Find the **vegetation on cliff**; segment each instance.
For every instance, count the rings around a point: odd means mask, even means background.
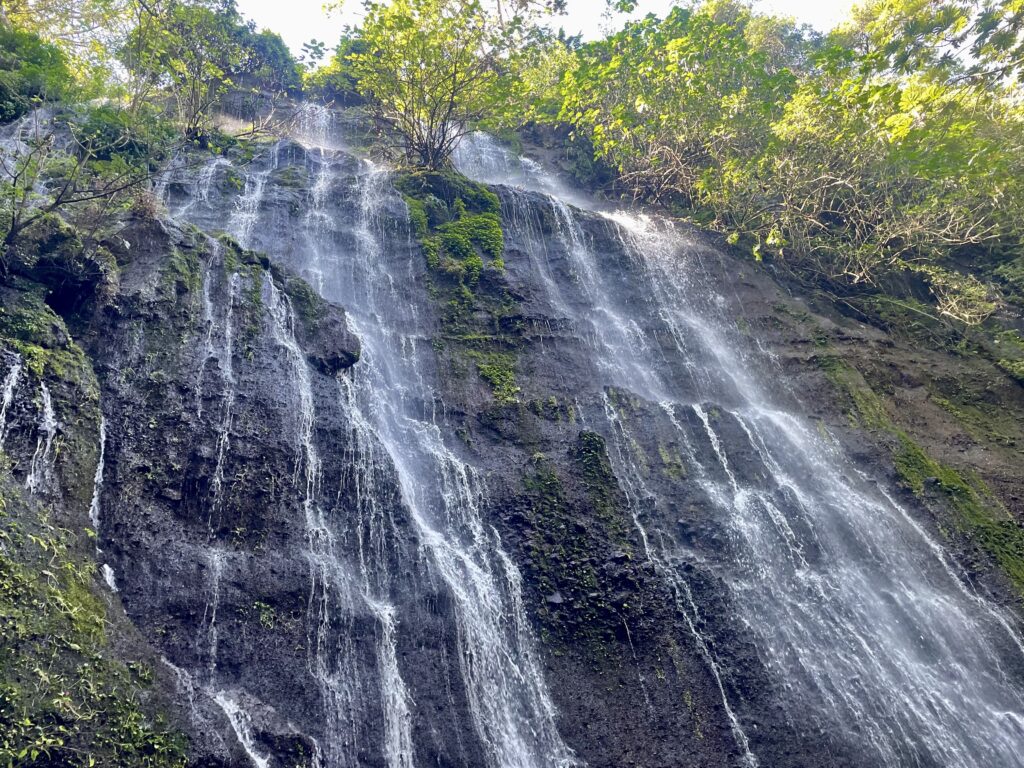
[[[272,32],[259,32],[240,16],[231,0],[165,0],[161,2],[74,0],[73,14],[46,0],[4,3],[0,119],[13,119],[39,104],[107,98],[105,107],[80,110],[65,122],[76,151],[55,156],[53,132],[29,137],[32,159],[4,150],[5,269],[29,210],[64,211],[88,203],[118,201],[150,179],[132,164],[132,156],[160,160],[177,141],[217,147],[213,115],[226,91],[241,92],[255,131],[262,127],[275,96],[300,92],[360,105],[377,121],[383,146],[405,163],[444,171],[458,142],[469,130],[549,124],[575,131],[575,142],[618,171],[607,191],[634,195],[723,232],[759,259],[770,258],[803,279],[843,293],[908,280],[924,286],[936,313],[970,326],[984,322],[1011,292],[1021,237],[1024,115],[1020,107],[1021,14],[1009,0],[984,5],[968,0],[937,4],[892,0],[867,0],[847,22],[824,36],[786,19],[756,13],[741,0],[707,0],[673,9],[664,20],[649,16],[602,40],[586,43],[549,31],[562,3],[414,0],[369,3],[361,27],[348,31],[325,66],[317,67],[325,44],[310,42],[300,64]],[[35,200],[27,182],[46,178],[48,193]],[[66,191],[52,177],[72,182]]]
[[[424,254],[429,291],[441,309],[436,348],[484,394],[480,423],[495,430],[525,413],[560,420],[563,405],[532,390],[522,357],[521,300],[509,286],[499,197],[453,170],[452,156],[464,136],[477,128],[547,132],[586,182],[719,231],[728,242],[832,297],[863,319],[959,354],[988,357],[997,378],[1024,383],[1024,255],[1024,114],[1020,90],[1024,19],[1017,2],[866,0],[847,23],[826,36],[756,11],[740,0],[705,0],[636,22],[602,40],[585,43],[547,28],[561,3],[493,0],[370,0],[362,26],[348,31],[322,68],[323,43],[312,42],[298,61],[274,32],[258,31],[226,0],[0,0],[0,296],[0,343],[22,356],[28,376],[58,379],[90,369],[62,319],[118,280],[111,239],[129,215],[148,217],[161,209],[154,187],[171,161],[233,150],[266,130],[278,99],[300,95],[356,107],[377,126],[377,149],[401,168],[394,180],[407,205],[412,234]],[[183,747],[150,709],[148,669],[122,663],[110,649],[105,608],[92,589],[96,577],[78,538],[0,477],[0,672],[0,765],[100,764],[179,765]],[[583,430],[568,454],[578,483],[538,452],[523,471],[525,540],[547,630],[567,640],[602,643],[641,610],[599,582],[598,565],[611,559],[627,572],[635,554],[603,440]],[[947,535],[970,538],[1024,593],[1024,537],[1019,523],[979,477],[934,455],[891,418],[884,401],[846,365],[829,358],[822,365],[847,402],[852,422],[888,446],[896,475],[908,493],[949,508]],[[186,249],[167,253],[164,290],[196,296],[201,287],[200,253]],[[333,337],[337,327],[312,289],[296,284],[287,290],[300,317]],[[309,359],[332,375],[357,358],[329,347]],[[228,95],[246,126],[229,137],[217,120]],[[667,476],[678,481],[687,473],[681,458],[658,446]],[[972,424],[972,404],[936,399],[956,419]],[[275,625],[273,606],[258,601],[254,609],[265,630]],[[241,348],[249,355],[255,320],[248,318]],[[260,300],[258,283],[249,280],[250,304]],[[225,259],[250,258],[230,246]]]

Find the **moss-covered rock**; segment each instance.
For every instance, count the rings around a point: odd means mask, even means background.
[[[847,400],[851,424],[886,435],[891,441],[893,463],[897,477],[905,488],[922,500],[937,499],[950,510],[952,528],[976,543],[996,562],[1020,595],[1024,596],[1024,529],[1006,510],[980,477],[966,470],[959,470],[934,458],[904,430],[893,422],[882,399],[876,394],[855,369],[834,357],[823,357],[820,363],[830,378]]]
[[[503,320],[516,312],[515,302],[503,280],[505,243],[499,215],[500,204],[496,195],[484,186],[471,181],[455,172],[441,173],[424,171],[400,175],[395,184],[405,197],[411,225],[427,262],[431,293],[441,311],[443,337],[438,343],[451,353],[471,360],[478,374],[489,386],[496,402],[503,405],[517,403],[520,391],[516,378],[516,349],[518,341],[504,326]]]
[[[51,523],[43,511],[21,497],[21,489],[0,478],[0,637],[0,764],[23,767],[125,765],[161,768],[185,765],[184,739],[169,728],[152,706],[151,671],[141,663],[117,661],[108,648],[106,608],[94,592],[94,564],[75,556],[74,534]]]

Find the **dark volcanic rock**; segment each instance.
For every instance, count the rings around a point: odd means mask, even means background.
[[[281,141],[245,165],[220,158],[168,185],[171,209],[204,229],[135,216],[104,248],[110,273],[101,281],[88,263],[75,278],[75,300],[50,286],[53,258],[0,289],[8,326],[0,373],[43,356],[48,364],[14,388],[3,431],[12,486],[28,484],[47,448],[42,383],[55,406],[51,463],[36,495],[56,509],[60,524],[81,532],[98,509],[97,539],[77,546],[107,568],[118,593],[100,586],[115,615],[118,653],[145,658],[158,668],[156,691],[185,734],[195,766],[402,766],[563,768],[576,759],[594,768],[751,765],[799,768],[879,765],[861,745],[858,722],[836,724],[801,678],[803,660],[774,656],[772,626],[758,626],[757,600],[806,573],[828,576],[837,541],[856,553],[861,533],[827,504],[804,504],[835,473],[849,491],[900,485],[892,460],[899,432],[862,429],[827,368],[835,354],[858,363],[907,432],[933,452],[953,434],[1009,506],[1022,496],[1019,449],[968,442],[930,400],[951,389],[952,363],[828,311],[804,309],[763,271],[720,250],[702,235],[677,228],[673,254],[640,255],[641,234],[534,193],[498,189],[505,252],[500,266],[470,237],[461,261],[428,263],[393,179],[354,157]],[[455,249],[450,223],[494,204],[482,190],[448,179],[464,198],[424,202],[427,234]],[[927,465],[920,489],[897,492],[915,525],[946,530],[947,481]],[[952,537],[981,595],[1008,602],[1011,593],[975,544]],[[799,451],[805,425],[821,437],[821,464],[786,457]],[[767,557],[737,530],[736,509],[769,541]],[[1024,402],[1002,377],[992,398],[1019,414]],[[685,292],[667,293],[657,269],[680,269]],[[928,750],[910,741],[898,759],[931,766]],[[994,371],[979,365],[969,373],[982,390]],[[105,422],[104,469],[98,476],[100,415]],[[97,508],[91,507],[94,477],[102,480]],[[851,675],[842,685],[861,692],[864,682]],[[924,558],[929,577],[948,578]],[[1016,424],[1003,436],[1024,441]]]

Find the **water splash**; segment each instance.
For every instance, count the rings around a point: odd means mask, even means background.
[[[270,150],[268,166],[262,170],[246,173],[243,193],[237,200],[235,209],[230,216],[226,229],[234,235],[243,247],[251,247],[254,230],[259,218],[269,176],[278,168],[281,142],[276,142]]]
[[[99,454],[93,480],[93,491],[89,511],[89,518],[94,532],[98,535],[100,531],[101,509],[101,498],[104,479],[107,433],[107,423],[105,417],[101,416],[99,434]]]
[[[335,111],[323,105],[307,102],[300,106],[293,121],[291,136],[305,147],[313,149],[322,149],[339,150],[343,148],[337,137],[337,124]]]
[[[206,677],[211,683],[217,680],[217,661],[220,637],[217,621],[221,597],[221,587],[227,553],[218,547],[211,547],[208,551],[208,560],[207,567],[209,575],[208,597],[200,623],[200,629],[196,640],[203,640],[198,655],[205,660]]]
[[[221,413],[217,431],[216,458],[213,476],[211,481],[212,495],[208,519],[211,529],[218,524],[223,500],[223,491],[225,463],[230,440],[235,403],[237,396],[237,385],[234,372],[234,311],[240,295],[242,279],[240,273],[234,272],[229,279],[228,300],[223,323],[222,346],[213,353],[219,363],[223,386]]]
[[[357,247],[351,267],[326,286],[327,294],[350,308],[350,319],[362,342],[361,363],[353,370],[356,399],[396,469],[403,498],[427,558],[454,599],[458,626],[459,662],[475,727],[490,765],[514,768],[575,765],[578,761],[559,737],[539,666],[528,642],[517,644],[517,634],[526,628],[524,616],[515,612],[515,596],[502,589],[517,584],[501,566],[505,559],[498,540],[484,527],[482,515],[487,493],[476,469],[458,457],[447,444],[432,411],[422,411],[417,402],[440,401],[430,377],[432,355],[418,332],[423,323],[416,315],[417,302],[402,298],[404,291],[415,290],[416,277],[409,264],[396,270],[388,265],[382,243],[387,220],[385,213],[396,199],[387,170],[369,165],[358,180],[360,213],[356,234]],[[400,224],[408,232],[408,220]]]
[[[499,542],[484,529],[481,512],[487,496],[476,471],[447,446],[433,409],[423,404],[440,402],[432,383],[432,354],[419,315],[418,258],[392,262],[383,244],[410,237],[403,204],[393,189],[388,170],[363,161],[352,194],[358,205],[353,249],[341,247],[336,240],[339,218],[332,195],[316,193],[333,185],[352,185],[351,167],[322,148],[308,156],[316,182],[293,259],[327,299],[347,307],[349,325],[361,341],[361,360],[341,381],[341,405],[353,427],[358,523],[356,568],[337,565],[340,544],[316,515],[310,521],[315,586],[310,615],[323,617],[328,606],[333,610],[329,621],[321,617],[310,646],[319,649],[344,625],[337,614],[368,608],[378,623],[378,675],[387,726],[385,755],[390,765],[402,766],[412,741],[394,737],[406,731],[408,692],[401,692],[391,657],[400,627],[398,613],[380,609],[390,601],[389,543],[396,542],[394,524],[381,507],[373,466],[386,466],[397,475],[403,506],[422,548],[423,557],[454,601],[460,668],[472,718],[489,766],[515,768],[576,765],[577,761],[558,736],[538,661],[517,638],[528,626],[520,613],[513,626],[509,580],[502,569]],[[341,673],[340,658],[324,665],[314,657],[314,677],[332,683],[339,707],[351,698],[357,682]],[[344,766],[352,745],[325,746],[330,760]],[[274,250],[274,236],[264,231],[260,247]],[[304,372],[294,374],[302,400]],[[279,343],[288,348],[290,334],[281,332]],[[300,361],[298,350],[288,356]]]
[[[104,580],[110,590],[115,593],[120,592],[116,582],[116,576],[112,567],[108,564],[105,563],[101,565],[101,573]]]
[[[102,499],[107,447],[107,423],[105,418],[101,413],[99,433],[99,453],[96,468],[93,479],[93,491],[89,509],[89,518],[92,529],[96,537],[97,545],[95,549],[97,559],[102,559],[103,551],[99,545],[101,537],[102,507]],[[104,581],[112,592],[118,592],[114,569],[108,564],[103,562],[100,566],[100,572]]]

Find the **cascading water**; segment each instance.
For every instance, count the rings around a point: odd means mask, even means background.
[[[50,477],[52,466],[52,454],[53,442],[56,435],[57,423],[50,392],[47,384],[43,383],[40,386],[40,418],[38,426],[39,434],[35,451],[32,457],[29,470],[25,484],[30,493],[37,494],[44,490]]]
[[[675,585],[680,608],[721,687],[720,665],[682,575],[681,564],[702,556],[686,549],[658,519],[660,499],[645,486],[636,446],[639,437],[609,399],[607,391],[626,391],[660,407],[686,449],[685,462],[712,509],[718,509],[728,535],[726,554],[707,564],[728,585],[739,617],[749,628],[794,713],[815,719],[871,754],[870,763],[887,766],[1015,766],[1024,752],[1024,698],[1008,670],[1021,668],[1022,646],[1007,617],[964,584],[910,513],[852,467],[847,457],[796,414],[779,406],[749,373],[770,364],[728,329],[718,290],[703,277],[699,248],[686,249],[686,236],[654,221],[620,214],[602,222],[549,200],[573,283],[566,286],[550,276],[550,254],[535,217],[536,198],[514,190],[503,194],[503,219],[529,247],[530,269],[538,275],[549,308],[572,322],[575,334],[589,346],[606,389],[597,405],[583,407],[588,423],[601,424],[649,556]],[[643,300],[631,302],[622,285],[597,264],[588,231],[606,229],[621,245]],[[722,687],[737,743],[750,766],[757,759]],[[479,151],[460,153],[465,173],[490,180],[493,163],[473,164]],[[539,183],[524,172],[518,180],[539,193],[559,187],[553,178]],[[668,339],[684,363],[672,365],[661,351]]]
[[[854,744],[870,764],[889,766],[1010,766],[1024,747],[1024,704],[1012,678],[1024,657],[1010,619],[970,590],[914,518],[801,418],[790,397],[770,394],[753,373],[772,364],[730,328],[725,300],[703,270],[701,248],[669,225],[630,216],[583,213],[565,202],[584,202],[536,164],[523,164],[486,137],[475,136],[459,150],[463,171],[489,182],[513,181],[527,189],[501,191],[506,240],[526,246],[506,259],[508,273],[520,276],[549,324],[569,327],[594,375],[570,399],[583,424],[603,435],[647,561],[672,590],[674,608],[708,674],[743,765],[758,766],[761,742],[718,628],[692,570],[695,564],[727,587],[732,605],[799,727],[839,734],[826,743]],[[202,170],[180,211],[208,229],[224,226],[242,243],[303,274],[324,298],[345,308],[363,349],[359,363],[339,376],[328,402],[304,349],[298,309],[278,279],[263,278],[261,310],[288,379],[288,410],[294,422],[294,483],[305,518],[304,552],[309,571],[304,650],[308,673],[326,714],[317,749],[325,767],[363,765],[367,755],[388,768],[423,766],[421,694],[426,677],[408,665],[416,602],[435,590],[455,628],[452,646],[468,724],[480,742],[478,763],[501,768],[545,768],[579,763],[562,740],[523,603],[520,573],[485,519],[489,493],[481,471],[466,459],[446,420],[431,341],[438,333],[422,288],[424,267],[411,238],[405,209],[387,170],[334,149],[328,114],[310,111],[296,132],[303,148],[284,139],[245,167],[242,194],[217,181],[222,163]],[[232,314],[240,289],[237,273],[220,269],[216,242],[204,283],[202,363],[196,393],[198,418],[209,408],[216,438],[209,513],[212,526],[233,445]],[[255,697],[216,667],[220,579],[245,567],[243,552],[217,544],[208,548],[208,603],[197,647],[203,691],[218,702],[254,764],[266,758],[255,733]],[[725,535],[695,547],[676,528],[664,487],[648,481],[633,400],[675,441],[688,478],[685,492]],[[338,412],[347,433],[343,448],[325,441],[320,422]],[[343,493],[325,481],[336,462],[344,466]],[[204,383],[219,386],[215,398],[204,392]],[[9,368],[4,390],[18,383]]]
[[[389,768],[411,768],[415,763],[411,723],[412,698],[396,650],[402,631],[402,615],[392,597],[398,576],[391,571],[399,536],[383,496],[397,479],[404,512],[412,523],[425,563],[452,599],[455,612],[459,664],[473,725],[488,765],[503,768],[547,768],[578,763],[557,732],[554,708],[548,696],[522,604],[519,573],[481,517],[486,491],[477,471],[450,449],[434,413],[443,405],[433,386],[433,357],[427,325],[419,315],[418,258],[391,264],[382,240],[404,238],[412,254],[407,215],[386,170],[364,161],[353,178],[351,161],[322,146],[306,153],[312,184],[300,232],[278,233],[271,222],[260,220],[262,195],[278,164],[279,144],[270,158],[249,174],[229,227],[243,245],[279,255],[290,250],[289,260],[330,300],[343,306],[363,348],[360,362],[339,383],[338,402],[352,429],[353,445],[348,471],[356,477],[353,521],[342,525],[327,514],[320,485],[320,452],[315,438],[316,415],[307,362],[294,336],[294,314],[286,297],[270,283],[263,292],[278,345],[285,351],[296,387],[297,454],[296,478],[304,493],[311,578],[309,621],[310,672],[318,682],[331,719],[330,743],[323,745],[327,765],[356,765],[359,713],[365,706],[366,675],[355,661],[356,651],[341,633],[362,615],[372,616],[377,626],[376,672],[384,721],[383,754]],[[354,227],[330,208],[337,194],[353,195],[358,212]]]
[[[336,113],[331,109],[323,105],[312,103],[304,103],[298,110],[293,121],[291,135],[299,142],[316,150],[331,149],[335,150],[343,148],[340,142],[336,142]]]
[[[7,435],[7,414],[13,400],[23,366],[20,355],[15,354],[11,356],[12,360],[3,381],[0,397],[0,449],[2,449]]]
[[[100,431],[99,455],[93,481],[93,493],[89,510],[89,518],[94,532],[98,535],[100,531],[101,499],[105,465],[106,443],[106,421],[101,416]]]
[[[217,525],[221,505],[223,501],[224,465],[230,440],[233,412],[237,395],[233,361],[234,349],[234,332],[233,322],[234,308],[239,296],[241,285],[241,275],[235,271],[229,278],[228,305],[225,312],[222,334],[222,347],[213,353],[220,364],[221,377],[223,381],[223,393],[222,411],[217,431],[216,460],[212,481],[212,498],[210,506],[209,521],[212,526]]]
[[[93,492],[90,504],[89,513],[90,522],[98,542],[101,534],[102,497],[104,481],[107,446],[107,421],[101,414],[99,434],[99,454],[93,480]],[[115,573],[109,564],[104,562],[100,566],[100,572],[109,589],[113,592],[118,592]],[[103,550],[97,545],[96,552],[97,558],[102,558]]]
[[[415,265],[389,265],[380,244],[384,227],[407,226],[406,221],[389,221],[383,214],[387,206],[398,207],[387,172],[368,164],[357,178],[360,216],[356,230],[356,252],[349,265],[335,271],[325,285],[326,296],[349,308],[350,322],[360,338],[363,352],[360,364],[353,371],[351,403],[373,429],[374,437],[383,445],[398,474],[402,495],[430,562],[454,598],[459,626],[460,662],[475,725],[492,765],[513,767],[569,765],[574,759],[557,734],[553,711],[528,639],[515,630],[526,626],[524,617],[516,611],[516,594],[502,588],[517,579],[503,576],[506,566],[495,534],[484,526],[480,514],[485,491],[475,470],[457,457],[445,443],[441,429],[433,419],[433,409],[439,400],[430,381],[432,358],[417,310],[419,302],[408,296],[415,287]],[[325,249],[333,253],[336,248],[329,239],[311,253],[314,258]]]
[[[246,174],[244,188],[241,196],[237,200],[235,209],[228,222],[226,229],[236,237],[241,244],[246,245],[252,238],[254,228],[259,220],[260,212],[260,205],[264,197],[267,180],[278,166],[279,157],[278,152],[280,144],[275,142],[270,154],[270,161],[264,169]]]
[[[256,768],[270,768],[270,758],[260,753],[253,737],[252,721],[247,711],[241,706],[233,695],[224,691],[220,691],[213,697],[228,719],[236,735],[246,754]]]
[[[269,280],[265,288],[275,339],[287,354],[297,388],[295,474],[302,492],[311,580],[307,634],[310,651],[310,672],[319,685],[328,711],[333,738],[328,742],[327,751],[332,764],[341,765],[355,764],[350,752],[358,741],[359,732],[356,714],[362,709],[359,699],[361,684],[358,670],[352,665],[350,649],[332,635],[345,613],[349,619],[356,611],[359,598],[354,592],[352,577],[339,550],[336,535],[320,503],[321,460],[315,442],[316,411],[308,364],[295,337],[295,317],[290,302]],[[391,682],[395,687],[395,707],[385,710],[389,731],[407,732],[408,713],[403,711],[405,698],[404,687],[400,680]],[[411,748],[402,750],[389,743],[388,756],[389,766],[411,764]],[[388,704],[386,689],[382,684],[382,695]]]

